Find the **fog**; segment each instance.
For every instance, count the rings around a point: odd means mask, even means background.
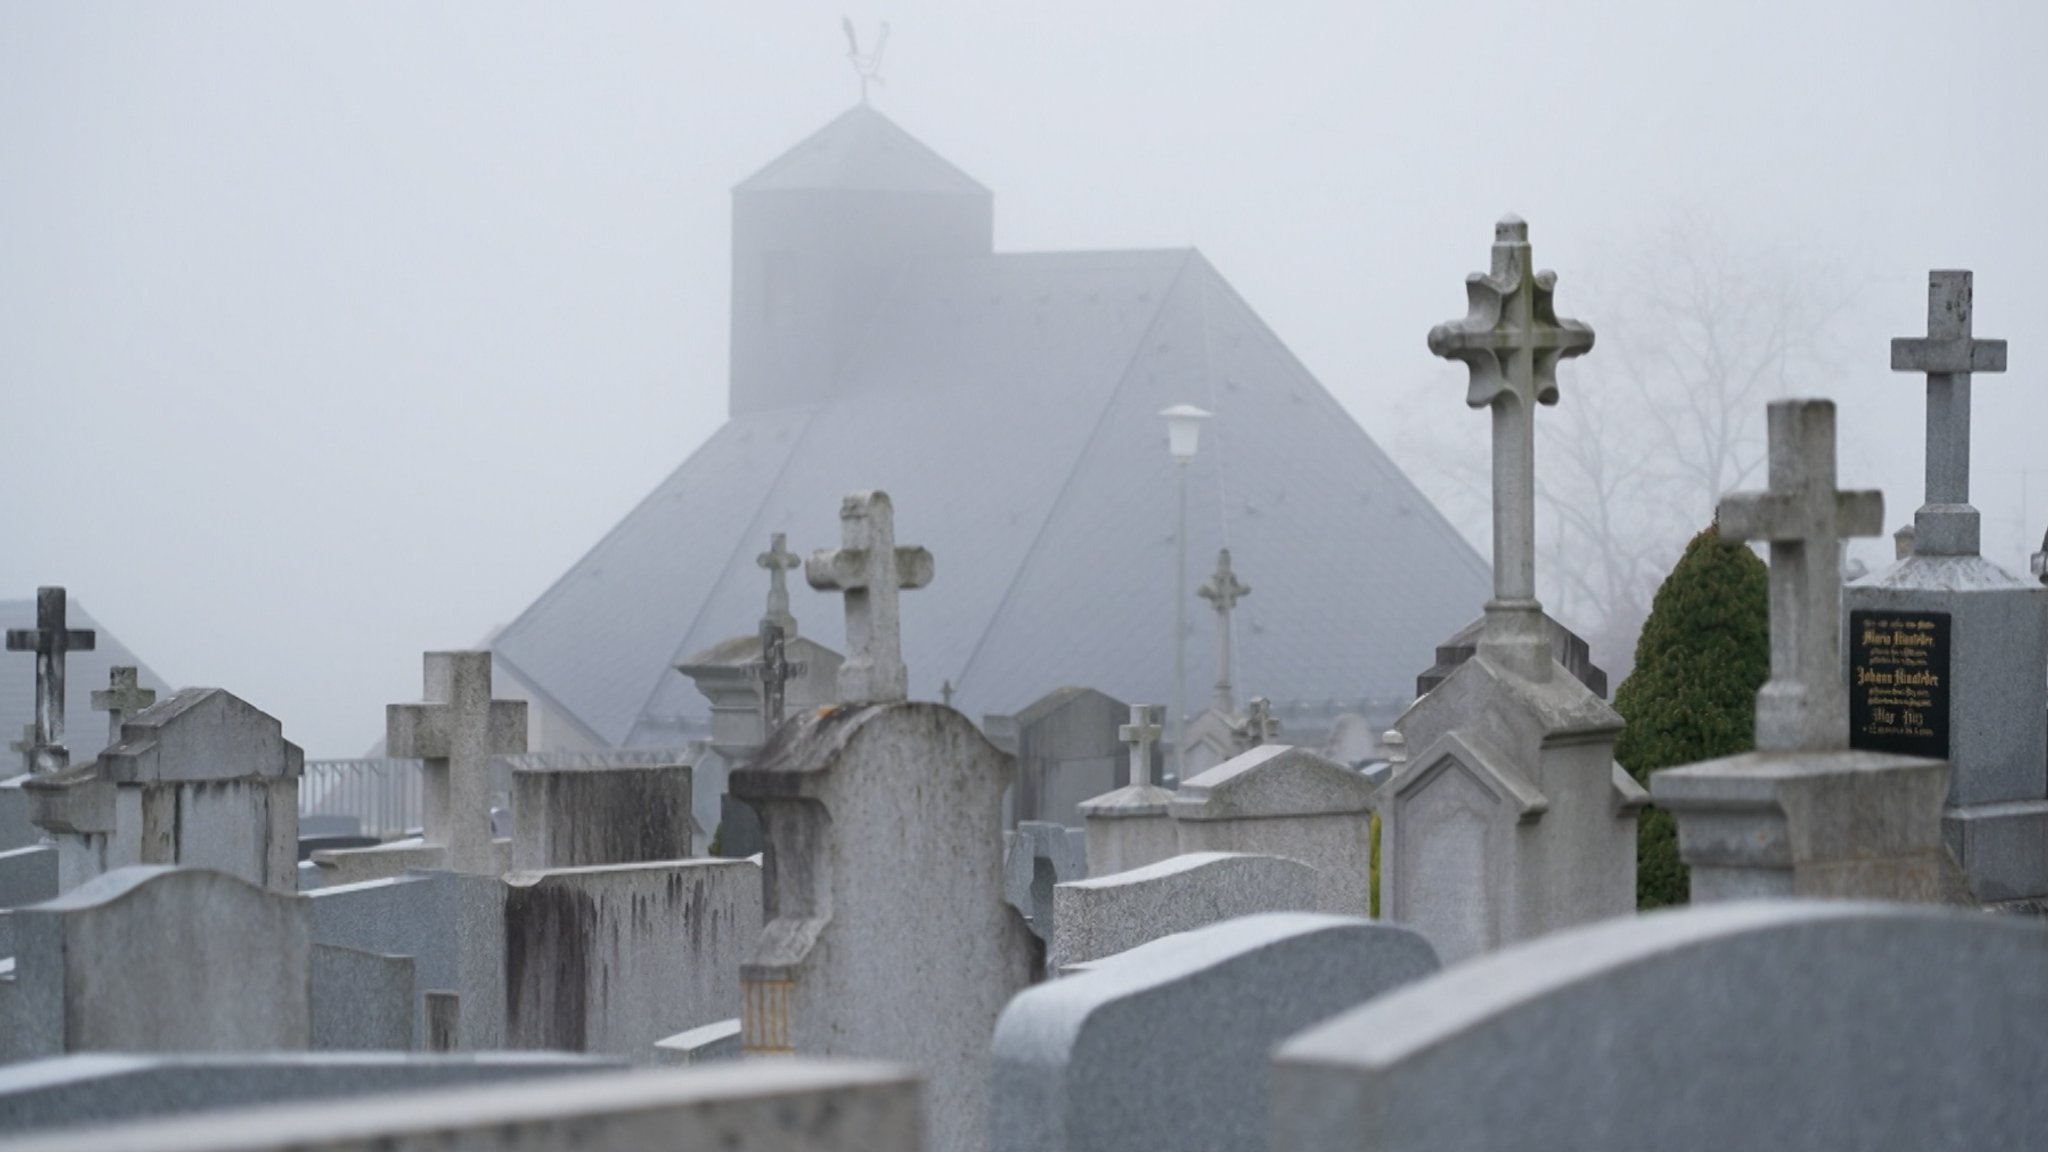
[[[1377,440],[1432,491],[1431,454],[1407,434],[1420,418],[1482,450],[1488,421],[1463,407],[1463,373],[1428,355],[1427,328],[1463,312],[1462,277],[1485,266],[1493,220],[1511,210],[1529,219],[1538,263],[1559,272],[1558,305],[1608,336],[1594,300],[1620,300],[1674,218],[1703,221],[1744,259],[1798,254],[1842,290],[1840,378],[1812,382],[1842,402],[1844,484],[1884,488],[1891,526],[1920,504],[1922,382],[1888,370],[1888,337],[1922,333],[1929,268],[1976,271],[1976,334],[2011,341],[2009,373],[1976,378],[1974,488],[1989,557],[2020,572],[2048,522],[2048,238],[2041,191],[2048,186],[2048,6],[2032,3],[1411,4],[1134,2],[734,4],[600,3],[42,3],[0,7],[0,394],[7,413],[0,525],[0,599],[59,582],[171,683],[223,685],[276,715],[310,756],[357,755],[380,736],[385,702],[417,698],[422,649],[470,646],[515,617],[724,419],[730,187],[859,99],[839,21],[893,25],[874,105],[995,192],[998,250],[1197,246]],[[1566,366],[1563,405],[1587,403],[1590,372]]]

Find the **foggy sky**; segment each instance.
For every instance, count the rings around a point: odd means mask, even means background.
[[[1463,312],[1462,277],[1484,267],[1494,219],[1510,210],[1530,219],[1538,265],[1558,270],[1560,310],[1601,326],[1575,299],[1609,258],[1678,213],[1696,213],[1742,244],[1822,252],[1856,278],[1854,369],[1841,389],[1844,483],[1884,487],[1892,526],[1920,503],[1922,385],[1888,370],[1887,337],[1923,332],[1928,268],[1975,269],[1978,335],[2010,339],[2010,372],[1977,380],[1974,488],[1989,557],[2020,571],[2048,521],[2048,231],[2042,221],[2048,177],[2048,6],[2028,2],[1655,5],[1558,1],[1537,5],[1131,2],[734,4],[598,3],[44,3],[0,7],[0,387],[7,423],[0,526],[0,598],[60,582],[172,684],[224,686],[277,715],[310,756],[356,755],[381,735],[384,703],[418,698],[422,649],[470,646],[515,616],[719,425],[725,410],[730,187],[857,99],[838,20],[894,24],[876,107],[995,191],[998,250],[1198,246],[1373,436],[1408,465],[1391,413],[1423,388],[1478,441],[1488,422],[1462,405],[1462,376],[1428,356],[1427,328]],[[1566,366],[1563,403],[1587,402]]]

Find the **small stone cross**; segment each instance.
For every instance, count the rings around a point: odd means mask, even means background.
[[[943,705],[948,708],[952,708],[956,690],[948,677],[942,684],[941,693]]]
[[[465,874],[488,875],[496,872],[489,817],[488,767],[491,756],[520,754],[527,750],[527,706],[525,701],[492,699],[492,657],[488,651],[427,652],[424,656],[424,702],[387,705],[387,755],[423,760],[426,836],[446,849],[446,867]]]
[[[1848,699],[1841,658],[1842,627],[1840,561],[1844,536],[1875,536],[1882,531],[1883,505],[1881,492],[1836,490],[1835,405],[1827,400],[1783,400],[1769,404],[1769,491],[1732,493],[1721,500],[1717,519],[1723,538],[1739,541],[1770,541],[1771,677],[1758,692],[1755,715],[1757,749],[1761,751],[1826,751],[1848,747]]]
[[[150,706],[156,700],[156,691],[138,686],[138,669],[133,666],[113,666],[109,673],[109,689],[96,690],[91,694],[90,703],[94,710],[108,713],[109,736],[107,745],[112,746],[120,744],[122,726],[128,717]]]
[[[1969,506],[1971,379],[1973,372],[2002,373],[2006,368],[2006,341],[1973,338],[1973,276],[1968,270],[1936,270],[1929,273],[1927,336],[1893,338],[1892,370],[1902,372],[1920,372],[1926,374],[1926,443],[1924,507],[1916,514],[1915,553],[1931,555],[1976,555],[1980,549],[1979,514]]]
[[[764,746],[783,719],[785,707],[785,686],[789,680],[806,675],[807,662],[792,662],[786,659],[785,636],[782,627],[771,620],[764,619],[760,626],[762,658],[746,665],[749,676],[759,684],[761,699],[761,739]]]
[[[1241,731],[1247,751],[1278,740],[1281,730],[1280,722],[1272,715],[1270,701],[1264,697],[1255,697],[1249,702],[1246,717],[1241,727]]]
[[[9,749],[20,757],[22,773],[32,773],[35,768],[35,726],[32,722],[23,726],[21,738],[17,741],[10,743]]]
[[[895,544],[892,503],[884,491],[850,493],[841,504],[842,548],[814,552],[806,563],[806,579],[814,589],[844,592],[848,654],[838,673],[838,694],[842,704],[896,702],[908,699],[907,672],[901,654],[898,592],[927,586],[935,575],[932,554],[920,547],[899,547]]]
[[[1146,705],[1131,705],[1130,722],[1119,728],[1119,740],[1131,746],[1129,773],[1130,785],[1151,785],[1151,747],[1162,736],[1162,727],[1153,720],[1153,709]]]
[[[771,549],[756,556],[756,564],[769,572],[770,584],[765,620],[781,627],[785,639],[794,639],[797,633],[797,624],[790,610],[790,603],[785,573],[801,564],[801,558],[786,549],[786,533],[774,533],[771,537]]]
[[[1527,223],[1510,214],[1496,224],[1491,272],[1467,277],[1468,313],[1464,319],[1435,326],[1427,340],[1434,355],[1463,362],[1469,370],[1468,406],[1492,408],[1492,449],[1494,601],[1489,604],[1482,647],[1521,652],[1524,670],[1548,674],[1549,652],[1535,595],[1534,406],[1557,403],[1556,364],[1592,349],[1595,334],[1586,324],[1557,316],[1554,300],[1555,273],[1533,272]]]
[[[1210,706],[1218,711],[1227,714],[1234,711],[1234,693],[1231,682],[1232,611],[1236,602],[1251,593],[1251,587],[1238,581],[1232,569],[1230,552],[1227,548],[1219,551],[1217,571],[1198,590],[1198,596],[1210,602],[1218,617],[1217,674]]]
[[[44,586],[37,590],[37,627],[30,629],[8,629],[5,637],[7,650],[36,653],[35,750],[33,772],[44,773],[59,771],[68,765],[68,752],[64,745],[65,700],[64,679],[68,651],[90,651],[96,647],[95,631],[71,629],[67,627],[67,596],[63,587]]]

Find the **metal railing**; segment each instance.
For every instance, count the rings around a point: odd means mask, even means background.
[[[299,791],[299,813],[301,817],[320,815],[356,817],[366,835],[389,837],[423,825],[423,793],[421,763],[418,759],[379,758],[306,761]]]

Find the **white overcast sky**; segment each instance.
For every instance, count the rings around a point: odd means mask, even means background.
[[[839,19],[894,25],[876,106],[995,191],[997,246],[1006,250],[1199,246],[1375,437],[1394,440],[1389,412],[1437,381],[1444,420],[1487,431],[1423,344],[1428,326],[1463,312],[1462,277],[1484,266],[1494,218],[1520,212],[1570,314],[1575,286],[1598,281],[1602,258],[1685,212],[1758,249],[1795,244],[1854,270],[1861,339],[1843,400],[1845,481],[1884,487],[1893,524],[1919,503],[1920,383],[1887,371],[1886,336],[1921,332],[1929,267],[1976,270],[1978,334],[2011,339],[2011,372],[1977,381],[1975,480],[1989,555],[2016,567],[2048,524],[2048,68],[2048,3],[1998,3],[1194,3],[1187,0],[829,3],[101,3],[15,0],[0,7],[0,389],[6,428],[0,501],[0,598],[61,582],[172,683],[222,685],[277,715],[311,756],[355,755],[381,735],[383,704],[418,697],[421,650],[469,646],[519,613],[724,417],[730,187],[856,99]]]

